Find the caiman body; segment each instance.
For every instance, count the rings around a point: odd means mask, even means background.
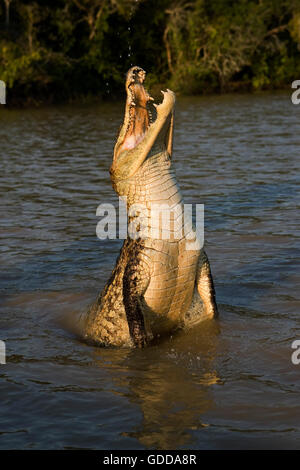
[[[159,106],[152,104],[153,99],[148,95],[143,86],[145,72],[137,66],[128,71],[126,83],[127,97],[124,122],[115,147],[113,164],[110,171],[113,186],[118,195],[126,198],[130,224],[134,227],[139,223],[135,238],[128,236],[124,243],[115,267],[104,289],[87,314],[85,334],[87,339],[101,345],[130,346],[143,347],[155,337],[186,327],[215,316],[217,312],[213,283],[208,260],[206,255],[195,235],[191,220],[183,214],[183,201],[171,163],[173,132],[173,112],[176,96],[169,90],[165,91],[163,101]],[[163,220],[163,208],[168,209],[172,219],[166,224]],[[140,206],[144,209],[142,214],[136,209]]]

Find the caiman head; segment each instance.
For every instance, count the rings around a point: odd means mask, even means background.
[[[127,71],[125,87],[127,95],[125,114],[123,128],[121,129],[117,144],[116,143],[114,158],[117,158],[121,151],[133,149],[143,138],[152,121],[152,114],[148,103],[155,100],[148,94],[143,84],[144,84],[146,73],[141,67],[135,66]]]
[[[112,178],[123,178],[128,177],[135,173],[145,159],[163,126],[168,122],[167,142],[166,143],[169,153],[171,153],[171,145],[173,125],[173,109],[175,101],[175,94],[169,90],[162,92],[164,97],[163,102],[158,105],[154,104],[154,100],[145,89],[144,84],[146,73],[141,67],[135,66],[127,71],[125,87],[127,95],[124,120],[114,150],[114,155],[113,164],[111,168],[111,174]]]

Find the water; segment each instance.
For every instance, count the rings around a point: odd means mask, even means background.
[[[177,105],[174,158],[178,179],[186,202],[205,203],[206,247],[212,266],[220,313],[219,320],[177,335],[145,350],[96,349],[81,341],[75,328],[76,318],[96,296],[109,276],[121,245],[120,241],[99,241],[95,236],[97,206],[102,202],[117,202],[108,175],[115,137],[123,116],[123,103],[88,106],[68,106],[16,111],[0,109],[1,141],[1,299],[0,339],[7,341],[7,364],[0,366],[1,401],[0,406],[0,448],[170,449],[299,448],[300,427],[299,410],[299,367],[291,363],[292,341],[300,339],[299,318],[299,226],[297,219],[299,208],[299,107],[292,105],[288,95],[278,93],[179,99]]]

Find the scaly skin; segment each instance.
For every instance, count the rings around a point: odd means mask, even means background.
[[[193,233],[192,221],[182,217],[183,201],[171,164],[173,133],[173,113],[175,102],[175,94],[169,90],[163,92],[164,98],[160,105],[155,105],[143,85],[145,73],[140,67],[132,67],[127,74],[126,85],[127,97],[124,121],[115,146],[113,163],[110,172],[113,186],[118,195],[127,197],[127,205],[130,225],[141,230],[148,228],[147,235],[134,239],[129,237],[125,240],[115,267],[104,289],[90,309],[86,318],[85,335],[87,340],[100,345],[128,346],[143,347],[155,337],[198,323],[204,319],[213,318],[217,313],[213,283],[208,258]],[[171,222],[168,226],[161,222],[158,213],[153,212],[153,204],[163,204],[172,211]],[[133,211],[137,204],[142,204],[144,208],[142,215]],[[136,225],[142,220],[142,225]]]

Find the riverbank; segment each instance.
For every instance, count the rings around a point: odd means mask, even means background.
[[[40,108],[49,106],[72,105],[76,106],[87,105],[85,106],[104,103],[112,103],[126,99],[123,88],[112,93],[107,91],[103,94],[94,95],[90,94],[59,99],[54,95],[37,98],[33,96],[28,97],[23,100],[17,97],[13,98],[13,92],[9,90],[7,92],[5,109],[17,109]],[[176,97],[187,97],[191,96],[200,97],[210,97],[224,95],[238,95],[251,94],[255,96],[264,93],[288,93],[291,88],[291,83],[272,88],[272,86],[266,87],[258,90],[252,89],[249,83],[232,83],[224,90],[220,91],[207,90],[203,93],[187,94],[176,91]],[[161,83],[147,88],[158,103],[162,98],[161,91],[169,87],[170,85],[166,83]]]
[[[150,90],[162,84],[176,92],[186,96],[237,91],[250,91],[282,88],[300,77],[300,12],[298,2],[287,0],[276,2],[269,0],[254,2],[250,0],[194,0],[178,2],[174,0],[163,0],[159,3],[153,0],[104,0],[100,2],[95,0],[62,0],[55,2],[48,0],[5,1],[5,7],[0,10],[0,79],[7,83],[7,106],[35,106],[52,103],[119,99],[123,94],[124,74],[133,65],[139,65],[147,71]]]

